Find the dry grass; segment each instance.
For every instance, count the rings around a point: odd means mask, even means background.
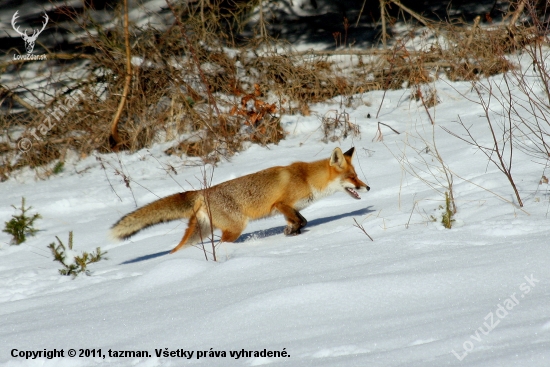
[[[440,24],[434,33],[447,40],[445,45],[436,42],[426,51],[412,51],[406,46],[412,35],[394,41],[394,48],[387,50],[297,53],[263,35],[261,40],[238,46],[233,41],[247,8],[232,15],[222,9],[183,7],[174,9],[178,17],[185,20],[185,28],[175,23],[163,31],[129,24],[131,55],[140,57],[132,63],[131,80],[118,124],[119,144],[113,141],[110,124],[117,110],[124,90],[127,62],[123,23],[108,30],[88,20],[80,24],[89,33],[82,49],[94,51],[74,57],[88,60],[86,76],[72,82],[68,88],[45,103],[41,110],[27,104],[5,88],[0,91],[0,100],[15,102],[26,108],[24,112],[0,115],[0,125],[4,139],[0,144],[0,180],[6,180],[12,172],[23,167],[42,168],[41,175],[51,175],[54,162],[64,161],[68,151],[74,151],[82,158],[95,151],[108,152],[115,150],[135,151],[162,141],[175,141],[165,153],[200,157],[213,163],[242,149],[246,141],[264,145],[278,143],[285,136],[280,124],[281,115],[297,113],[309,114],[309,104],[330,100],[339,96],[349,97],[372,90],[384,90],[411,87],[415,98],[424,98],[423,102],[429,106],[437,103],[436,91],[421,95],[421,86],[429,83],[443,71],[450,80],[471,80],[508,71],[513,67],[503,56],[535,40],[526,28],[515,28],[513,36],[504,28],[483,29],[477,25],[471,27],[461,24]],[[344,113],[335,112],[333,116],[325,116],[322,122],[326,141],[357,132]],[[340,70],[335,62],[337,54],[357,60],[350,69]],[[17,73],[17,65],[0,65],[0,69]],[[58,119],[51,115],[57,110]]]

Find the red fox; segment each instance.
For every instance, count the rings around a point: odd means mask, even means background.
[[[118,239],[126,239],[143,229],[156,224],[189,217],[189,224],[181,241],[170,253],[176,252],[186,245],[194,245],[208,237],[214,228],[222,231],[221,242],[233,242],[238,238],[247,225],[248,221],[276,214],[283,214],[288,224],[284,231],[284,235],[297,235],[308,222],[298,211],[318,200],[339,191],[347,193],[355,199],[361,199],[357,191],[365,192],[371,189],[359,179],[351,162],[354,154],[354,147],[343,154],[340,148],[335,148],[331,154],[330,158],[309,163],[303,162],[295,162],[290,165],[273,167],[219,184],[205,189],[174,194],[151,203],[121,218],[111,229],[112,236]]]

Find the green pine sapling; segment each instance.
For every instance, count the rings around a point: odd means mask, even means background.
[[[87,265],[94,263],[106,258],[103,256],[107,253],[101,251],[100,247],[97,247],[95,252],[90,253],[84,252],[80,255],[77,255],[75,251],[73,251],[73,232],[70,230],[68,244],[66,247],[60,239],[56,236],[58,242],[57,246],[54,241],[48,247],[51,251],[55,261],[59,262],[63,265],[63,269],[59,269],[59,273],[63,275],[75,277],[82,273],[90,276],[90,272],[87,268]]]
[[[34,236],[38,229],[34,228],[34,221],[41,218],[41,215],[37,213],[28,218],[27,213],[32,207],[25,208],[25,199],[26,198],[22,197],[22,203],[21,208],[17,208],[13,205],[11,206],[15,209],[21,211],[21,214],[17,215],[12,215],[12,219],[5,223],[5,229],[2,231],[13,236],[11,244],[18,245],[22,243],[26,240],[26,236]]]

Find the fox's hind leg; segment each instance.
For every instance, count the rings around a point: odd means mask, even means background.
[[[170,252],[171,254],[176,252],[184,246],[188,246],[197,244],[197,243],[206,239],[211,236],[212,230],[208,217],[204,218],[204,216],[198,215],[193,215],[189,221],[188,227],[185,232],[183,237],[179,244]]]
[[[241,233],[241,232],[232,231],[228,230],[223,230],[222,233],[221,241],[224,242],[235,242],[239,237]]]
[[[234,218],[225,217],[223,218],[218,218],[221,220],[214,222],[216,228],[220,228],[222,231],[221,242],[235,242],[239,237],[246,227],[247,223],[247,219],[244,217],[240,217]]]
[[[307,220],[295,209],[288,205],[281,203],[277,203],[274,207],[285,216],[288,224],[284,231],[284,235],[296,235],[301,233],[300,229],[307,225]]]

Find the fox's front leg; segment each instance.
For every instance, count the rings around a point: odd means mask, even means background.
[[[307,225],[307,220],[295,209],[288,205],[281,203],[275,205],[276,209],[284,215],[286,220],[288,224],[284,231],[284,235],[296,235],[301,233],[300,229]]]

